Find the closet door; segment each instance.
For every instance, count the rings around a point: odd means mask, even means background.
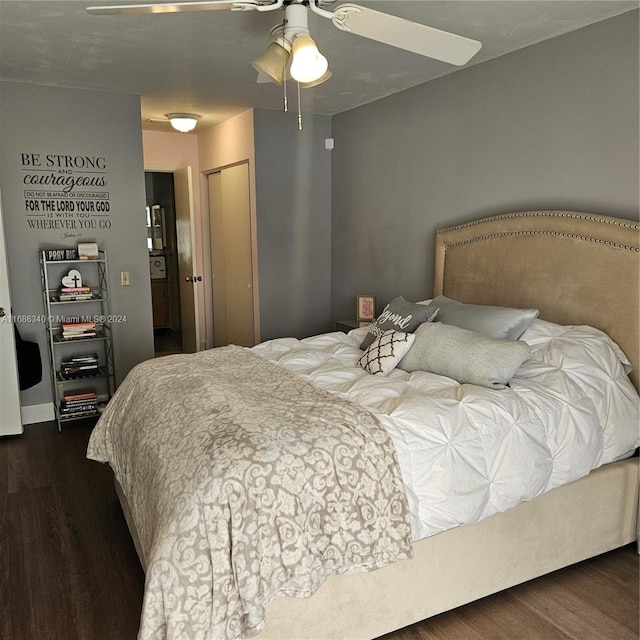
[[[209,174],[208,179],[213,285],[213,303],[214,347],[232,344],[251,346],[255,345],[251,225],[251,217],[249,191],[249,171],[247,162]]]

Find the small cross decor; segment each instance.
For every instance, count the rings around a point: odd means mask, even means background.
[[[78,288],[82,286],[82,277],[80,272],[72,268],[67,275],[62,278],[61,282],[63,287],[68,288]]]

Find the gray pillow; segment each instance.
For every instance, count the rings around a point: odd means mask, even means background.
[[[416,337],[413,345],[397,366],[407,372],[426,371],[449,377],[461,383],[469,383],[496,389],[503,389],[530,354],[529,344],[521,341],[489,338],[479,333],[438,322],[421,324],[414,333]]]
[[[519,309],[495,306],[467,304],[439,295],[430,303],[435,307],[439,308],[438,321],[445,324],[453,325],[470,330],[475,331],[492,338],[516,340],[520,337],[538,315],[539,309]]]
[[[386,305],[383,311],[370,326],[369,330],[359,347],[364,350],[377,338],[381,336],[385,331],[392,330],[408,333],[412,333],[421,323],[432,321],[436,316],[438,312],[437,307],[414,303],[409,302],[400,296],[393,299],[390,303]]]

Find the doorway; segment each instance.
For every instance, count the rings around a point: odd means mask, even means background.
[[[175,196],[173,172],[145,172],[147,231],[147,247],[149,252],[150,274],[151,284],[155,356],[159,356],[183,352],[182,324],[180,302]]]

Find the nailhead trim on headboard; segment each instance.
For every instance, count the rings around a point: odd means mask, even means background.
[[[489,234],[462,241],[450,243],[445,246],[445,250],[450,247],[452,247],[469,244],[479,241],[497,237],[533,236],[537,235],[544,236],[553,236],[571,238],[592,242],[632,251],[640,252],[640,248],[629,246],[576,234],[572,234],[560,232],[540,231],[520,231],[516,232],[504,232]],[[458,229],[466,227],[477,223],[469,223],[469,224],[451,228],[449,229]],[[637,229],[639,225],[635,225]]]
[[[499,219],[525,217],[559,217],[593,221],[600,223],[605,223],[631,229],[640,229],[640,225],[631,221],[626,222],[619,219],[605,219],[592,215],[575,212],[559,211],[532,211],[530,212],[518,212],[493,216],[451,227],[443,231],[447,231],[469,227]]]

